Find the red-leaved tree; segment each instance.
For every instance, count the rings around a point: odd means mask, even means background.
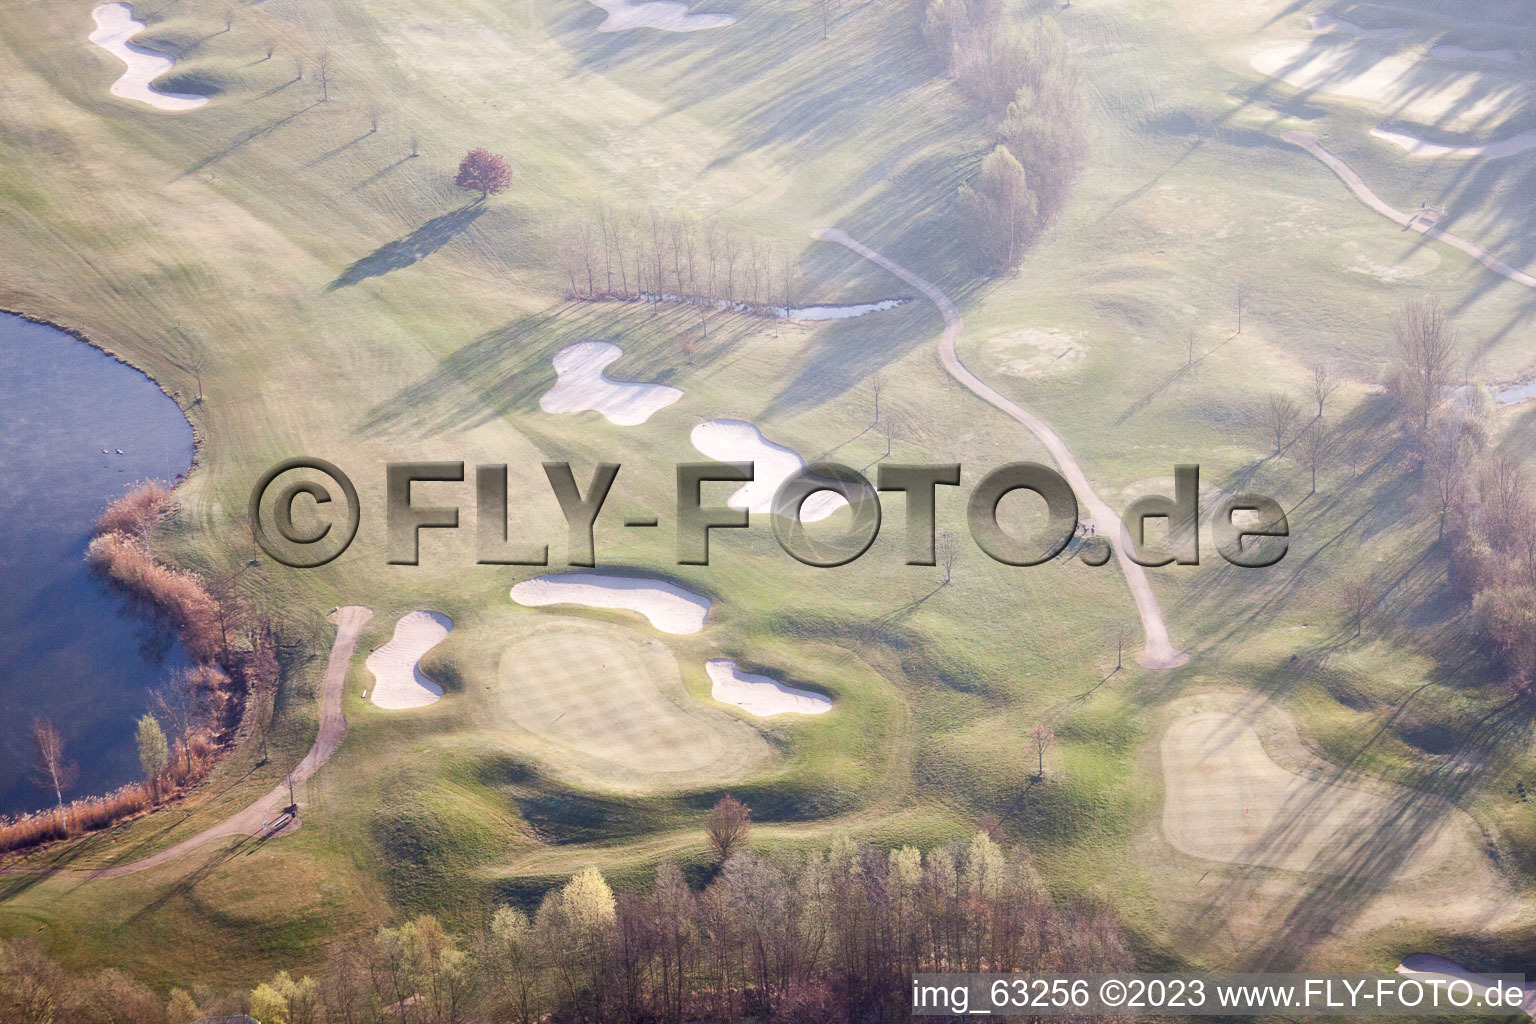
[[[510,166],[505,159],[482,148],[476,148],[471,150],[461,159],[454,182],[459,188],[480,193],[482,200],[490,195],[502,192],[512,183],[513,175]]]

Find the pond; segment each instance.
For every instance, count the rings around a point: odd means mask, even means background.
[[[146,478],[172,482],[191,465],[193,430],[177,405],[142,373],[56,328],[0,313],[0,523],[0,633],[6,640],[0,647],[0,813],[12,814],[48,805],[52,798],[29,782],[34,756],[29,727],[35,717],[49,717],[62,734],[68,756],[80,765],[74,796],[99,793],[139,777],[133,722],[146,708],[147,693],[183,662],[174,642],[90,571],[83,558],[96,514],[129,486]]]

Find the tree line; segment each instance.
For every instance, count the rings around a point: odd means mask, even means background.
[[[691,889],[677,865],[662,864],[647,891],[615,894],[602,874],[589,867],[547,893],[532,916],[510,905],[497,908],[484,929],[456,936],[430,915],[380,929],[364,941],[332,948],[322,972],[301,977],[284,970],[248,991],[219,994],[200,988],[173,991],[166,1002],[115,969],[70,978],[29,939],[0,944],[0,1023],[117,1024],[189,1024],[200,1015],[247,1013],[266,1024],[455,1024],[484,1021],[529,1024],[539,1021],[673,1024],[754,1020],[787,1024],[843,1024],[910,1020],[911,975],[931,971],[1130,971],[1134,964],[1115,918],[1103,908],[1054,902],[1041,888],[1024,853],[1007,851],[984,829],[970,839],[923,851],[910,846],[884,851],[843,838],[813,851],[762,853],[737,845],[704,888]]]
[[[1062,34],[1054,24],[1041,19],[1030,29],[1017,22],[1005,0],[928,0],[924,22],[924,36],[958,87],[989,120],[994,144],[971,180],[959,188],[960,232],[981,270],[998,274],[1016,269],[1037,237],[1057,219],[1086,161],[1089,147],[1088,117],[1081,86],[1081,73]]]
[[[653,205],[642,210],[600,202],[562,227],[560,246],[561,264],[570,299],[669,302],[685,303],[699,308],[702,320],[718,309],[780,316],[797,301],[801,283],[791,254],[717,219],[702,220],[688,210],[666,210]]]
[[[1459,335],[1447,312],[1434,301],[1415,300],[1405,303],[1392,322],[1398,353],[1388,387],[1398,406],[1400,430],[1409,443],[1420,468],[1420,502],[1435,518],[1453,592],[1465,603],[1472,631],[1491,645],[1507,684],[1517,693],[1536,696],[1536,492],[1519,462],[1495,446],[1491,399],[1483,388],[1466,381],[1457,386]]]
[[[17,817],[0,817],[0,853],[110,826],[186,791],[202,780],[245,725],[253,740],[260,743],[263,760],[281,674],[276,629],[239,593],[237,573],[223,577],[205,577],[167,565],[157,558],[151,543],[152,532],[171,508],[171,493],[162,483],[142,482],[106,508],[98,518],[86,557],[93,566],[179,639],[191,663],[149,694],[145,712],[136,722],[135,740],[144,779],[108,793],[69,801],[64,797],[77,780],[78,770],[56,725],[44,718],[35,719],[30,730],[34,755],[33,782],[53,799],[53,808]]]

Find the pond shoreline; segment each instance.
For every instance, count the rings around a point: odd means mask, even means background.
[[[187,405],[155,375],[82,330],[27,310],[0,306],[0,315],[50,330],[82,343],[142,377],[175,406],[190,435],[190,449],[187,453],[185,467],[174,479],[164,481],[169,496],[174,500],[184,483],[202,466],[206,436],[188,411],[195,402]],[[154,621],[148,627],[158,631],[168,627],[163,620],[166,610],[133,591],[124,589],[110,579],[104,579],[107,590],[117,595],[116,604],[121,611],[137,615],[139,611],[147,611]],[[127,789],[140,784],[131,782],[78,794],[66,801],[66,807],[110,802],[120,797]],[[59,813],[56,805],[16,814],[0,814],[0,822],[14,822]],[[113,816],[111,821],[83,829],[71,836],[97,831],[143,815],[154,808]],[[200,788],[201,780],[178,792],[161,806],[179,802]],[[244,710],[242,706],[241,725],[216,758],[238,745],[239,735],[244,732]],[[7,850],[4,856],[47,845],[56,840],[46,839],[38,843]],[[121,496],[103,495],[102,510]],[[183,572],[173,563],[164,563]],[[87,570],[96,576],[98,569]],[[91,623],[80,623],[90,629]]]

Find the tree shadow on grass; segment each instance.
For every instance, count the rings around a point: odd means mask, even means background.
[[[467,228],[485,212],[486,207],[479,201],[431,219],[407,235],[384,245],[351,265],[336,279],[327,286],[326,291],[333,291],[356,284],[370,277],[382,276],[417,263],[439,250]]]

